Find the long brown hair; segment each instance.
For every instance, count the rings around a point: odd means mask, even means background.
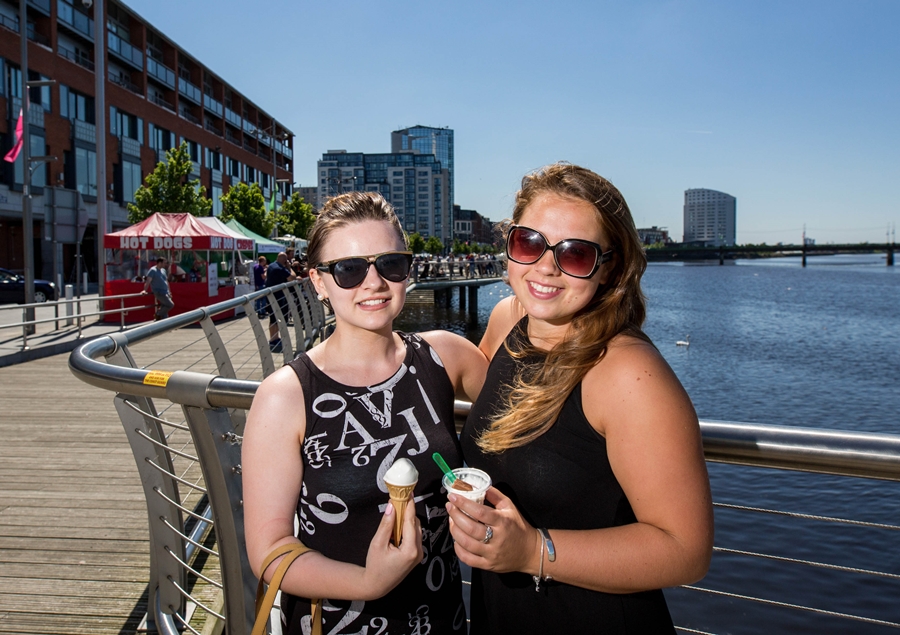
[[[599,222],[614,254],[606,284],[600,286],[588,304],[573,316],[565,337],[547,353],[542,364],[526,373],[520,372],[515,379],[505,403],[500,404],[491,425],[477,441],[483,451],[495,453],[525,445],[542,435],[554,425],[567,398],[591,368],[601,361],[612,338],[620,334],[627,334],[650,342],[641,329],[646,313],[645,300],[639,283],[646,268],[646,258],[629,209],[621,193],[606,179],[587,169],[567,163],[557,163],[542,168],[524,177],[515,202],[512,224],[519,223],[529,204],[541,195],[549,193],[588,202],[595,208]],[[520,359],[538,352],[532,345],[517,351],[506,348],[514,358]],[[506,222],[503,234],[511,223]]]

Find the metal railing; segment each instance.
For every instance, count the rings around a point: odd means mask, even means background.
[[[480,257],[472,261],[455,259],[451,260],[443,259],[435,259],[415,262],[411,276],[411,282],[417,282],[427,279],[443,279],[456,280],[492,277],[501,277],[503,272],[502,261],[495,259]]]
[[[90,298],[81,298],[65,299],[46,302],[0,306],[0,311],[22,311],[22,322],[4,324],[0,323],[0,329],[17,328],[22,328],[22,350],[28,350],[28,335],[34,335],[34,329],[29,328],[41,324],[55,323],[54,330],[60,330],[60,321],[65,321],[69,326],[73,320],[77,323],[78,339],[82,337],[83,322],[85,318],[116,314],[120,314],[120,329],[125,330],[125,317],[129,312],[154,307],[153,303],[146,305],[125,307],[125,299],[143,296],[153,298],[141,293],[119,295]],[[39,309],[54,309],[55,317],[28,320],[27,315],[29,310]],[[119,308],[102,310],[99,307],[101,303],[119,300]],[[82,304],[98,303],[98,309],[94,311],[82,312]],[[60,307],[75,307],[75,313],[67,313],[60,315]]]
[[[116,393],[114,403],[131,442],[145,490],[151,526],[150,605],[158,630],[171,635],[182,629],[197,633],[211,622],[223,619],[232,635],[248,634],[252,625],[256,580],[250,569],[244,547],[240,450],[245,418],[261,379],[275,371],[275,360],[255,303],[261,299],[272,309],[283,344],[282,359],[284,363],[325,336],[326,314],[307,279],[243,296],[185,314],[90,341],[72,353],[69,368],[84,382]],[[900,482],[900,435],[876,434],[770,425],[701,421],[704,449],[708,462]],[[174,353],[139,367],[131,353],[135,346],[198,322],[204,331],[193,344],[210,350],[183,369],[171,370]],[[680,588],[699,597],[717,597],[836,619],[900,629],[898,622],[847,612],[838,612],[708,585],[692,585]],[[739,557],[891,581],[900,579],[897,573],[861,567],[847,567],[816,560],[717,545],[713,559]],[[900,526],[716,501],[716,512],[759,514],[889,532],[893,536]],[[212,316],[243,306],[247,318],[214,325]],[[288,310],[284,313],[273,295],[285,290]],[[199,552],[209,559],[202,570],[194,568],[193,560]],[[456,401],[457,424],[471,405]],[[183,420],[169,412],[174,405],[183,411]],[[209,372],[198,372],[202,363],[212,367]],[[691,628],[679,627],[679,631],[703,633]],[[156,404],[169,403],[160,411]],[[214,546],[209,530],[214,528]]]

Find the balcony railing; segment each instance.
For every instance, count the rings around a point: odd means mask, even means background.
[[[175,111],[175,105],[167,100],[161,95],[157,93],[152,93],[149,99],[151,102],[164,108],[174,113]]]
[[[174,71],[170,69],[160,62],[148,56],[147,59],[147,68],[148,76],[159,81],[171,89],[175,89],[176,85],[176,77]]]
[[[238,146],[242,146],[242,141],[232,133],[226,125],[225,136],[226,140]]]
[[[242,125],[242,118],[235,112],[229,108],[225,107],[225,118],[227,122],[235,126],[236,128],[241,129]]]
[[[58,0],[57,4],[58,16],[58,22],[68,26],[70,29],[93,42],[94,38],[94,23],[93,19],[77,10],[70,3],[65,0]]]
[[[205,129],[221,137],[223,134],[221,130],[218,127],[215,122],[207,119],[205,121]]]
[[[188,121],[197,125],[201,125],[200,119],[196,117],[183,107],[179,113],[179,116]]]
[[[35,30],[35,25],[29,22],[28,27],[28,38],[33,41],[44,46],[49,47],[51,46],[50,39]]]
[[[4,27],[16,33],[20,32],[19,31],[19,24],[18,18],[10,18],[4,15],[0,14],[0,26]]]
[[[94,71],[94,62],[88,55],[80,51],[73,51],[62,47],[58,47],[58,51],[59,55],[75,63],[92,72]]]
[[[183,78],[178,78],[178,85],[179,93],[186,98],[198,105],[202,105],[202,94],[199,88]]]
[[[132,92],[139,95],[143,95],[143,89],[133,83],[126,77],[111,70],[108,74],[109,81],[119,86],[123,87]]]
[[[50,16],[51,10],[51,0],[28,0],[28,4],[36,8],[43,13],[48,16]]]
[[[220,118],[222,118],[224,114],[224,108],[222,104],[218,101],[208,95],[204,94],[203,99],[203,104],[206,109]]]
[[[115,54],[120,59],[124,61],[138,70],[143,70],[143,53],[138,49],[115,34],[110,32],[108,35],[108,47],[110,52]]]

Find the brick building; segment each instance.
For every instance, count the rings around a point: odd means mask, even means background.
[[[80,0],[27,0],[28,80],[52,79],[55,85],[30,89],[29,129],[31,156],[52,156],[56,159],[36,167],[32,179],[36,277],[71,280],[76,246],[54,235],[58,219],[80,213],[88,219],[81,250],[92,281],[96,281],[97,205],[94,46],[102,42],[105,55],[105,152],[108,214],[112,232],[128,225],[126,206],[143,180],[171,148],[186,140],[194,166],[192,178],[198,178],[213,202],[213,214],[221,212],[220,195],[236,182],[259,183],[268,202],[272,189],[293,183],[293,134],[270,115],[121,2],[105,2],[106,20],[98,39],[92,13]],[[21,104],[20,24],[18,1],[0,0],[0,153],[4,154],[15,144],[14,132]],[[14,163],[0,162],[0,267],[23,268],[22,213],[23,156]]]

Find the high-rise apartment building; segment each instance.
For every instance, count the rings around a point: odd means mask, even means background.
[[[707,189],[687,189],[685,193],[683,213],[684,225],[683,242],[709,246],[734,245],[736,238],[736,198],[726,193]]]
[[[405,230],[410,233],[417,232],[424,237],[436,236],[446,245],[452,241],[452,226],[449,190],[449,171],[434,155],[408,152],[376,154],[350,153],[344,150],[328,150],[317,164],[318,185],[317,210],[321,208],[327,199],[340,193],[357,190],[380,192],[393,206]]]
[[[444,168],[448,170],[449,178],[449,198],[451,209],[455,202],[454,161],[454,130],[447,128],[438,128],[418,125],[413,127],[391,132],[391,153],[413,152],[434,155]]]
[[[32,181],[36,276],[55,280],[57,272],[67,280],[74,265],[75,246],[55,235],[59,215],[87,214],[88,224],[82,245],[83,261],[95,281],[97,234],[97,185],[96,162],[98,142],[105,145],[107,191],[98,193],[106,202],[112,231],[128,225],[126,206],[143,180],[171,148],[186,142],[194,166],[191,178],[198,179],[213,202],[213,214],[221,211],[220,195],[236,182],[259,183],[268,202],[277,181],[293,182],[293,136],[287,128],[119,0],[106,1],[104,23],[95,25],[93,13],[81,0],[28,0],[24,26],[16,0],[0,0],[0,154],[5,154],[14,144],[15,129],[22,102],[20,32],[28,32],[28,80],[56,80],[54,85],[30,89],[29,122],[31,156],[53,157],[34,169]],[[22,213],[23,157],[12,164],[0,161],[0,267],[23,268]],[[105,69],[104,97],[105,138],[97,139],[94,66],[95,48],[100,46]]]

